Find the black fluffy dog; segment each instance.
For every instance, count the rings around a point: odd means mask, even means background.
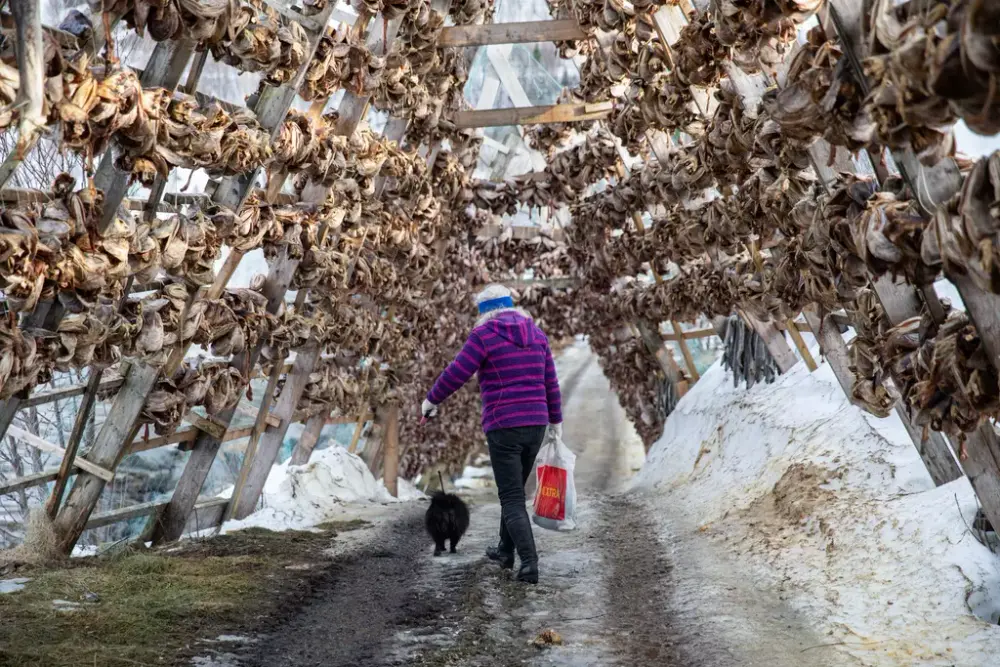
[[[456,546],[468,528],[470,520],[468,508],[462,499],[454,494],[444,492],[443,480],[439,472],[439,480],[441,484],[441,491],[434,493],[431,499],[431,504],[425,515],[425,526],[435,543],[435,556],[440,556],[445,550],[445,540],[450,541],[450,553],[456,553]]]

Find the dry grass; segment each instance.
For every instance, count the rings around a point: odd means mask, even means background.
[[[4,566],[17,566],[30,565],[37,566],[56,563],[64,559],[58,547],[57,541],[51,520],[43,508],[39,507],[32,510],[26,527],[25,540],[19,545],[11,549],[0,551],[0,569]]]
[[[23,591],[0,597],[0,665],[62,667],[85,665],[157,665],[188,664],[189,657],[196,652],[198,640],[254,627],[262,616],[275,612],[310,574],[291,565],[322,562],[336,531],[355,527],[337,524],[319,533],[293,532],[276,533],[257,528],[160,550],[132,549],[114,556],[64,561],[58,568],[36,566],[19,570],[17,575],[33,578]],[[73,603],[69,610],[52,604],[56,599]]]

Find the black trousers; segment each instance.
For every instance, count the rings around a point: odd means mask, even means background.
[[[502,510],[500,534],[500,548],[507,552],[517,551],[522,563],[536,562],[537,558],[530,521],[526,508],[525,485],[530,475],[546,432],[546,426],[528,426],[493,430],[487,433],[489,452]]]

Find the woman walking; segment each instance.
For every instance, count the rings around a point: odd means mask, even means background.
[[[547,338],[525,311],[515,307],[510,291],[501,285],[487,286],[475,299],[480,316],[460,353],[440,376],[422,404],[422,413],[426,418],[436,415],[438,406],[477,373],[483,406],[482,425],[487,437],[490,457],[502,510],[499,546],[487,550],[487,556],[507,568],[514,568],[515,551],[521,562],[517,580],[535,584],[538,580],[538,559],[529,518],[525,505],[525,486],[548,428],[552,434],[561,436],[561,397],[553,360]]]

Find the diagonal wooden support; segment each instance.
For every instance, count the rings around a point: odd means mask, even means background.
[[[70,473],[73,469],[78,450],[81,443],[84,431],[96,401],[97,393],[102,384],[101,380],[103,374],[99,368],[92,367],[83,399],[79,407],[69,439],[58,477],[46,504],[46,511],[49,516],[54,519],[59,508],[68,480]],[[118,304],[119,314],[126,304],[134,282],[134,278],[129,276]]]
[[[793,318],[787,320],[787,329],[801,357],[811,372],[816,371],[818,367],[805,342]]]
[[[232,516],[237,519],[244,518],[253,512],[268,475],[278,454],[298,403],[308,381],[309,373],[316,363],[321,352],[318,344],[303,350],[299,350],[291,372],[287,378],[273,413],[281,419],[281,424],[277,427],[266,430],[261,437],[256,454],[252,460],[241,495],[233,501],[233,509]]]
[[[743,318],[757,333],[763,340],[768,350],[775,361],[781,374],[787,373],[799,360],[790,347],[779,329],[771,322],[766,323],[761,321],[749,313],[741,310],[740,313]]]
[[[115,468],[121,455],[138,431],[137,419],[145,403],[149,388],[154,384],[159,374],[159,369],[142,363],[136,363],[131,366],[123,387],[117,394],[106,419],[93,445],[83,457],[98,466],[111,470]],[[58,513],[53,523],[60,549],[65,553],[70,553],[85,528],[88,519],[95,508],[106,483],[105,479],[89,474],[78,474],[63,507]],[[81,462],[78,456],[77,465]]]
[[[303,465],[308,463],[310,457],[319,440],[323,428],[327,422],[327,415],[330,410],[326,409],[322,412],[314,415],[307,420],[304,426],[303,431],[292,453],[290,460],[290,465]]]

